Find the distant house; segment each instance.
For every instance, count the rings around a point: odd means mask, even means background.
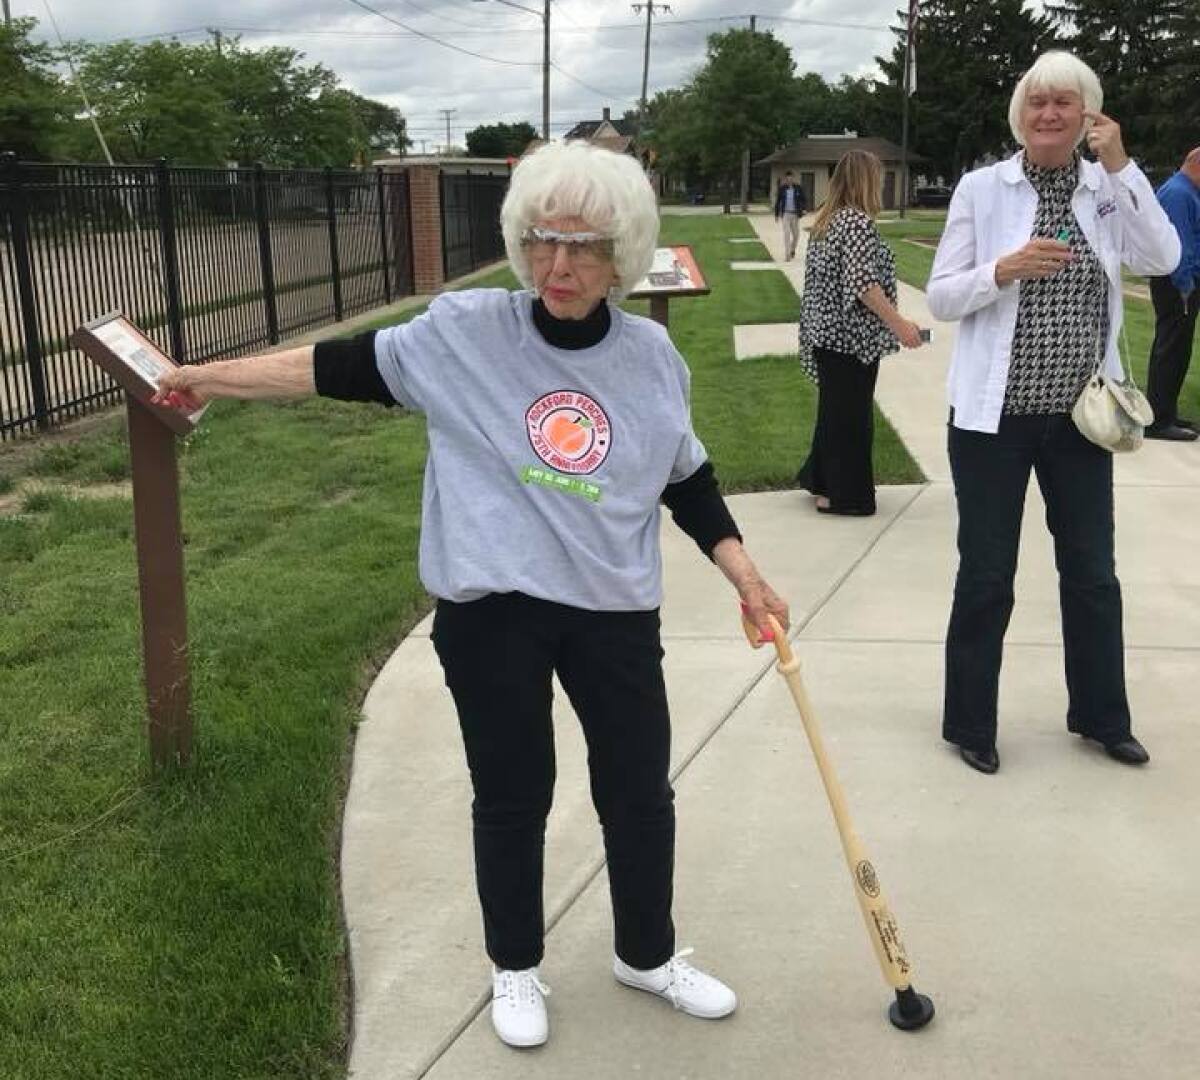
[[[619,153],[634,153],[635,135],[633,125],[625,121],[612,119],[610,107],[605,106],[603,110],[602,119],[598,121],[586,121],[578,123],[563,136],[565,140],[584,140]]]
[[[818,207],[827,198],[830,178],[837,163],[847,151],[857,149],[871,152],[879,158],[883,166],[882,203],[885,209],[896,209],[903,186],[898,180],[902,167],[902,148],[884,138],[859,137],[853,131],[839,135],[811,135],[766,157],[756,164],[770,167],[770,189],[773,197],[785,173],[790,170],[803,188],[810,208]],[[910,179],[915,166],[926,160],[910,149],[908,156]]]

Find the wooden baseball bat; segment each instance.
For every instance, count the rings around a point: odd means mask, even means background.
[[[853,826],[842,788],[826,750],[819,726],[800,673],[800,665],[780,624],[771,615],[772,636],[765,638],[743,609],[743,625],[750,643],[757,648],[769,640],[774,644],[778,658],[777,670],[783,675],[796,705],[830,804],[854,886],[854,890],[883,978],[896,992],[896,1000],[889,1009],[889,1018],[899,1029],[912,1030],[926,1025],[935,1013],[929,998],[916,992],[911,983],[911,965],[901,938],[898,926],[885,898],[875,870]]]

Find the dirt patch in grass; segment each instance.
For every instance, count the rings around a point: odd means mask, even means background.
[[[75,499],[132,499],[132,482],[100,483],[86,486],[48,482],[43,479],[21,479],[8,491],[0,496],[0,516],[13,516],[27,511],[30,501],[49,496],[58,496]]]

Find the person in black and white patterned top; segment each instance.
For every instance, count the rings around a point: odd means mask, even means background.
[[[921,345],[920,327],[901,316],[896,307],[897,291],[894,258],[872,221],[880,209],[881,166],[877,158],[866,151],[849,151],[839,162],[832,177],[829,197],[814,221],[808,246],[799,333],[801,364],[819,382],[818,409],[811,451],[795,482],[815,495],[818,512],[865,516],[875,513],[875,495],[871,455],[873,436],[873,396],[880,358],[900,347],[916,348]]]
[[[1042,415],[1069,413],[1097,365],[1107,331],[1108,319],[1104,269],[1075,218],[1071,201],[1078,181],[1080,158],[1076,152],[1066,165],[1045,167],[1033,163],[1026,154],[1022,161],[1023,174],[1037,193],[1038,201],[1032,236],[1067,243],[1075,257],[1051,277],[1026,279],[1020,282],[1018,309],[1003,410],[1005,414]]]
[[[1031,470],[1036,473],[1054,543],[1059,578],[1070,731],[1100,743],[1111,757],[1131,766],[1148,762],[1148,752],[1133,735],[1124,679],[1121,589],[1115,571],[1112,454],[1084,438],[1071,420],[1071,410],[1093,371],[1124,378],[1117,344],[1122,318],[1122,264],[1144,275],[1168,274],[1179,260],[1179,243],[1146,178],[1125,153],[1118,124],[1100,112],[1103,96],[1096,73],[1070,53],[1051,52],[1041,56],[1015,87],[1009,110],[1010,127],[1023,152],[963,176],[955,190],[928,286],[928,303],[935,318],[961,321],[950,369],[949,455],[957,503],[959,565],[947,637],[943,734],[969,766],[987,774],[997,771],[997,700],[1004,637],[1011,613],[1024,503]],[[1097,162],[1082,159],[1077,148],[1085,139]]]

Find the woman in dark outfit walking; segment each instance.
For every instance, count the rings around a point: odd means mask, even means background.
[[[850,151],[839,162],[832,177],[829,197],[814,221],[808,245],[800,324],[800,359],[819,384],[818,408],[811,452],[796,477],[797,484],[815,494],[818,512],[862,516],[874,514],[876,508],[872,461],[874,391],[880,358],[900,347],[917,348],[922,344],[919,327],[899,314],[894,260],[872,221],[880,209],[881,166],[876,156],[864,151]]]

